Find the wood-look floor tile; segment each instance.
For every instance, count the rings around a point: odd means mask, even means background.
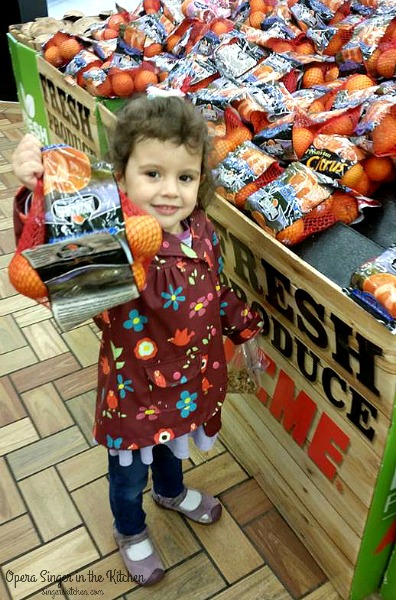
[[[224,445],[217,439],[212,449],[208,452],[204,452],[198,449],[195,445],[192,439],[189,440],[190,443],[189,446],[190,459],[194,465],[198,465],[203,463],[212,458],[226,451]]]
[[[272,570],[279,578],[285,587],[290,593],[297,600],[326,581],[325,575],[296,535],[276,510],[272,510],[245,527],[245,531]]]
[[[19,485],[27,506],[44,541],[48,541],[76,527],[81,524],[81,519],[60,478],[55,469],[51,467],[21,481]]]
[[[26,509],[18,489],[14,481],[4,458],[0,458],[0,524],[13,519],[26,511]]]
[[[147,516],[146,520],[154,543],[166,568],[168,568],[183,561],[198,552],[200,548],[196,540],[180,514],[170,510],[163,509],[157,506],[152,499],[150,493],[145,493],[143,501],[143,507]]]
[[[225,582],[204,553],[200,553],[177,567],[167,572],[163,580],[150,589],[141,587],[126,596],[128,600],[203,600],[213,597],[213,594],[225,587]]]
[[[26,347],[27,342],[22,332],[11,315],[7,315],[0,318],[0,354],[3,354]]]
[[[8,298],[0,299],[0,316],[11,314],[15,312],[35,305],[35,301],[19,294],[15,294],[17,295]]]
[[[10,596],[7,587],[0,574],[0,598],[3,600],[10,600]]]
[[[127,571],[125,567],[118,551],[92,564],[88,567],[79,571],[71,576],[72,582],[65,582],[62,586],[65,591],[71,588],[77,588],[81,596],[90,595],[92,598],[92,592],[101,592],[96,597],[105,600],[115,600],[119,599],[121,595],[137,587],[137,585]],[[70,600],[76,600],[77,595],[71,591],[65,596]]]
[[[18,449],[24,451],[26,446],[39,439],[39,436],[30,418],[26,417],[2,427],[1,429],[0,444],[0,456],[10,453]]]
[[[14,251],[15,247],[15,242],[14,233],[12,229],[2,232],[0,240],[0,248],[3,253],[10,253]],[[9,183],[15,177],[11,174],[5,173],[2,176],[2,180],[9,188]]]
[[[61,335],[83,367],[87,367],[91,365],[96,365],[98,360],[99,344],[98,338],[89,326],[90,325],[83,325]]]
[[[263,559],[229,514],[227,510],[223,508],[223,513],[221,519],[215,524],[209,527],[189,521],[189,524],[209,554],[228,583],[232,583],[254,571],[264,563]],[[224,548],[227,548],[227,552],[224,552]]]
[[[16,479],[22,479],[68,458],[85,450],[88,446],[80,431],[75,426],[38,441],[29,446],[23,447],[8,456],[10,467]]]
[[[43,361],[68,352],[68,348],[61,336],[56,329],[52,320],[47,320],[24,327],[23,331],[29,343],[41,361]]]
[[[63,377],[68,374],[79,370],[80,366],[74,357],[70,352],[65,354],[43,361],[36,365],[22,369],[16,373],[11,374],[11,378],[18,392],[24,392],[49,382]]]
[[[35,365],[38,361],[37,357],[29,346],[25,346],[15,350],[2,355],[2,359],[0,363],[0,376],[2,376],[22,369],[26,370],[25,368],[31,365]]]
[[[0,269],[6,269],[8,266],[10,262],[13,255],[13,253],[8,254],[0,255]],[[0,201],[1,203],[1,199]]]
[[[74,422],[58,393],[52,383],[48,383],[28,391],[21,395],[25,406],[41,437],[45,437],[62,430],[73,425]]]
[[[21,329],[27,326],[47,320],[52,318],[50,310],[44,306],[37,304],[36,305],[26,308],[14,313],[14,317],[16,322]]]
[[[184,478],[185,483],[187,487],[203,488],[207,492],[213,495],[217,495],[234,485],[235,485],[249,478],[246,473],[231,456],[229,453],[224,453],[186,472]],[[204,487],[201,483],[204,482]]]
[[[21,582],[14,588],[10,589],[10,583],[8,586],[13,600],[20,600],[53,582],[50,578],[62,577],[79,569],[97,559],[98,554],[85,528],[80,527],[22,556],[7,564],[3,569],[9,569],[19,576],[23,574],[28,576],[29,581]],[[41,575],[44,571],[48,571],[45,577]],[[32,581],[34,575],[37,581]]]
[[[0,564],[6,563],[16,557],[31,550],[40,544],[40,539],[29,516],[25,514],[0,526],[0,537],[1,541],[0,550]]]
[[[334,588],[330,582],[326,582],[325,584],[321,586],[311,593],[304,597],[304,600],[342,600],[338,593],[336,592]],[[380,600],[380,597],[377,598]]]
[[[5,268],[0,271],[0,298],[4,298],[15,295],[15,290],[10,281],[8,276],[8,272]]]
[[[91,445],[93,444],[93,428],[95,411],[96,397],[96,390],[92,390],[67,401],[65,404],[72,414],[75,421],[85,436],[88,443]]]
[[[72,491],[79,487],[88,483],[106,474],[108,469],[107,450],[102,446],[96,446],[57,465],[57,469],[69,491]]]
[[[24,407],[14,389],[9,378],[6,376],[1,378],[0,379],[0,427],[18,420],[26,416],[26,412]]]
[[[108,554],[116,549],[112,531],[113,521],[109,502],[108,481],[106,477],[102,478],[84,486],[73,492],[71,495],[83,518],[84,522],[96,544],[100,552],[103,556]]]
[[[249,479],[236,486],[231,489],[226,491],[220,495],[220,499],[240,526],[244,525],[272,508],[273,504],[254,479]]]
[[[96,389],[97,383],[97,366],[96,364],[83,369],[75,370],[69,375],[59,378],[55,383],[56,386],[61,396],[65,401],[90,390]]]
[[[292,600],[292,598],[269,568],[268,566],[263,566],[255,572],[249,575],[213,597],[213,600],[235,600],[239,599],[244,600]]]

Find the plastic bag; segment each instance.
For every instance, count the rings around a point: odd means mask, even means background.
[[[233,356],[228,365],[228,393],[256,393],[260,387],[260,375],[266,370],[269,365],[269,361],[259,345],[257,335],[244,343],[237,346]]]

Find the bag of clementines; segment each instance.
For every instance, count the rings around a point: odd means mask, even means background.
[[[348,295],[379,320],[385,324],[391,331],[396,332],[396,244],[393,244],[380,255],[365,263],[357,267],[351,277],[350,286],[347,291]]]
[[[128,200],[120,195],[111,167],[108,163],[91,158],[80,150],[63,144],[42,148],[44,173],[34,192],[30,210],[24,228],[8,270],[10,281],[18,292],[50,307],[56,321],[62,330],[66,331],[107,309],[137,297],[145,284],[147,260],[155,254],[161,242],[161,230],[157,220],[137,210],[131,213]],[[147,239],[151,248],[148,252]]]
[[[385,156],[396,157],[396,95],[387,95],[367,105],[356,129],[357,139],[357,144],[376,156],[381,157]]]

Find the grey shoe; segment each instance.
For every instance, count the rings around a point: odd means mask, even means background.
[[[196,509],[189,511],[180,507],[187,494],[188,488],[185,488],[181,494],[174,498],[168,498],[160,495],[152,491],[152,496],[154,500],[159,506],[182,513],[188,518],[201,524],[206,524],[208,525],[214,523],[220,519],[222,512],[222,506],[220,502],[217,498],[200,491],[199,492],[202,498],[200,503]]]
[[[119,533],[114,525],[113,530],[114,538],[119,549],[121,556],[128,571],[132,577],[133,581],[143,586],[153,585],[162,579],[165,574],[165,569],[159,556],[154,548],[149,536],[147,528],[138,534],[129,536]],[[147,555],[144,559],[133,560],[130,555],[132,550],[132,546],[144,541],[146,542]]]

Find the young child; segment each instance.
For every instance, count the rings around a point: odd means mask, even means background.
[[[145,289],[137,299],[108,311],[96,319],[102,330],[98,371],[98,386],[94,433],[95,440],[109,449],[110,504],[114,517],[114,535],[127,569],[138,583],[148,585],[159,581],[164,575],[164,567],[150,540],[142,504],[142,497],[151,465],[153,484],[152,497],[158,505],[181,513],[198,523],[211,524],[220,519],[222,507],[218,499],[194,489],[188,489],[183,485],[182,459],[188,458],[189,436],[201,450],[210,450],[221,426],[220,413],[226,392],[227,370],[222,336],[227,335],[236,345],[245,342],[258,333],[262,324],[259,317],[229,289],[219,283],[222,262],[218,237],[202,209],[210,199],[211,178],[207,163],[209,140],[205,121],[193,105],[177,97],[159,97],[135,96],[118,115],[111,156],[121,192],[137,206],[158,219],[163,230],[162,247],[150,265]],[[43,172],[38,140],[27,134],[14,152],[13,167],[16,175],[27,188],[32,189]],[[17,194],[15,208],[15,232],[20,233],[27,192],[26,187]]]

